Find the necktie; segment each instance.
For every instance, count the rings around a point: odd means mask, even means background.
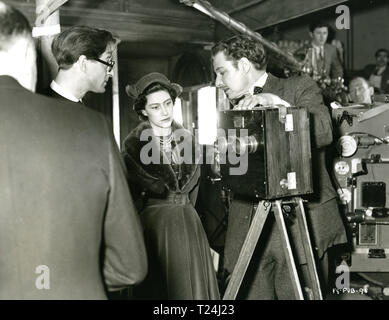
[[[256,86],[254,88],[253,94],[254,92],[254,95],[262,93],[263,89],[262,87]]]

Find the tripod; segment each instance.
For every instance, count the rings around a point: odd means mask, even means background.
[[[304,298],[294,259],[292,253],[291,247],[288,236],[282,211],[282,205],[296,205],[296,214],[305,256],[307,261],[308,269],[312,290],[311,299],[322,300],[322,295],[320,290],[320,286],[309,236],[306,218],[302,200],[300,197],[293,197],[289,200],[276,200],[271,202],[264,200],[259,202],[252,222],[247,235],[240,252],[239,257],[224,295],[223,300],[232,300],[236,298],[240,287],[261,233],[271,208],[274,207],[275,220],[280,231],[284,252],[287,262],[289,273],[292,280],[294,293],[297,300],[303,300]]]

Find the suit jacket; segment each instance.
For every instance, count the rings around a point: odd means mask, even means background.
[[[343,73],[344,74],[342,65],[340,61],[337,49],[333,46],[325,42],[324,47],[324,61],[322,61],[322,67],[327,77],[334,78],[343,77]],[[296,51],[294,55],[300,60],[303,61],[308,53],[308,49],[312,48],[312,46],[305,46],[300,49]]]
[[[311,78],[305,75],[293,77],[286,79],[280,79],[270,74],[263,88],[263,93],[273,93],[292,105],[306,107],[310,117],[311,138],[312,146],[312,161],[314,193],[304,197],[309,200],[306,214],[310,226],[311,236],[319,258],[323,255],[325,251],[333,245],[347,242],[345,230],[336,202],[336,193],[331,183],[325,164],[325,149],[332,141],[332,126],[329,112],[323,102],[319,87]],[[245,211],[241,205],[239,213],[230,212],[229,221],[229,227],[237,226],[234,231],[228,230],[226,241],[226,269],[231,272],[235,264],[242,245],[249,228],[252,214],[252,205],[248,204]],[[300,264],[306,262],[303,255],[303,249],[296,224],[292,228],[292,242],[294,240]],[[327,210],[330,203],[334,210]]]
[[[324,47],[324,66],[326,73],[327,76],[329,76],[333,79],[334,78],[343,77],[343,68],[339,58],[337,48],[325,42]]]
[[[262,92],[269,92],[277,95],[292,105],[306,107],[310,117],[310,121],[312,148],[312,158],[313,194],[303,197],[308,200],[307,206],[308,210],[307,214],[310,221],[313,234],[314,242],[320,257],[327,249],[333,245],[347,242],[346,234],[339,210],[328,212],[321,209],[327,202],[332,201],[336,208],[336,199],[337,195],[332,185],[325,163],[325,153],[326,147],[330,145],[333,139],[331,118],[328,108],[324,105],[319,87],[310,77],[306,76],[293,77],[288,79],[284,79],[276,78],[270,74],[265,85]]]
[[[101,115],[78,105],[35,94],[23,88],[12,77],[0,76],[0,189],[0,284],[0,299],[106,299],[106,290],[117,290],[138,283],[145,277],[147,266],[145,247],[139,219],[129,192],[119,152],[106,122]],[[50,289],[40,289],[44,283]]]
[[[43,94],[47,96],[59,99],[64,101],[68,101],[68,102],[77,104],[81,105],[85,105],[81,102],[76,102],[69,100],[61,95],[59,94],[55,91],[49,86],[49,87],[45,89],[42,93]]]
[[[389,92],[389,65],[388,65],[382,74],[381,84],[380,88],[375,88],[376,93],[381,94],[388,94]],[[367,65],[359,74],[365,78],[365,79],[369,80],[370,76],[374,73],[376,69],[376,65],[370,64],[372,65]]]

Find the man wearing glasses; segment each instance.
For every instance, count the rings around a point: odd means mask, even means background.
[[[113,76],[113,71],[114,62],[112,56],[118,42],[109,31],[83,26],[75,26],[60,33],[54,40],[52,44],[52,51],[59,68],[56,78],[51,82],[50,87],[49,95],[70,100],[77,103],[82,103],[82,99],[87,92],[104,93],[109,78]]]

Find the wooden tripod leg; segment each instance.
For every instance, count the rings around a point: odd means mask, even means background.
[[[297,215],[301,238],[307,262],[310,279],[311,284],[313,293],[313,299],[318,300],[323,300],[322,296],[319,279],[317,273],[315,262],[308,230],[307,222],[302,200],[301,198],[295,198],[298,204],[296,208],[296,215]]]
[[[285,222],[283,216],[281,206],[281,201],[277,200],[275,203],[276,205],[274,209],[274,214],[278,228],[279,228],[281,238],[282,238],[284,252],[286,257],[290,278],[291,278],[296,299],[298,300],[302,300],[304,299],[296,267],[294,260],[290,243],[286,228]]]
[[[239,255],[239,257],[233,271],[225,293],[223,299],[224,300],[234,300],[237,295],[247,269],[261,233],[269,212],[271,207],[271,203],[264,201],[260,201],[257,208],[253,219],[246,237]]]

